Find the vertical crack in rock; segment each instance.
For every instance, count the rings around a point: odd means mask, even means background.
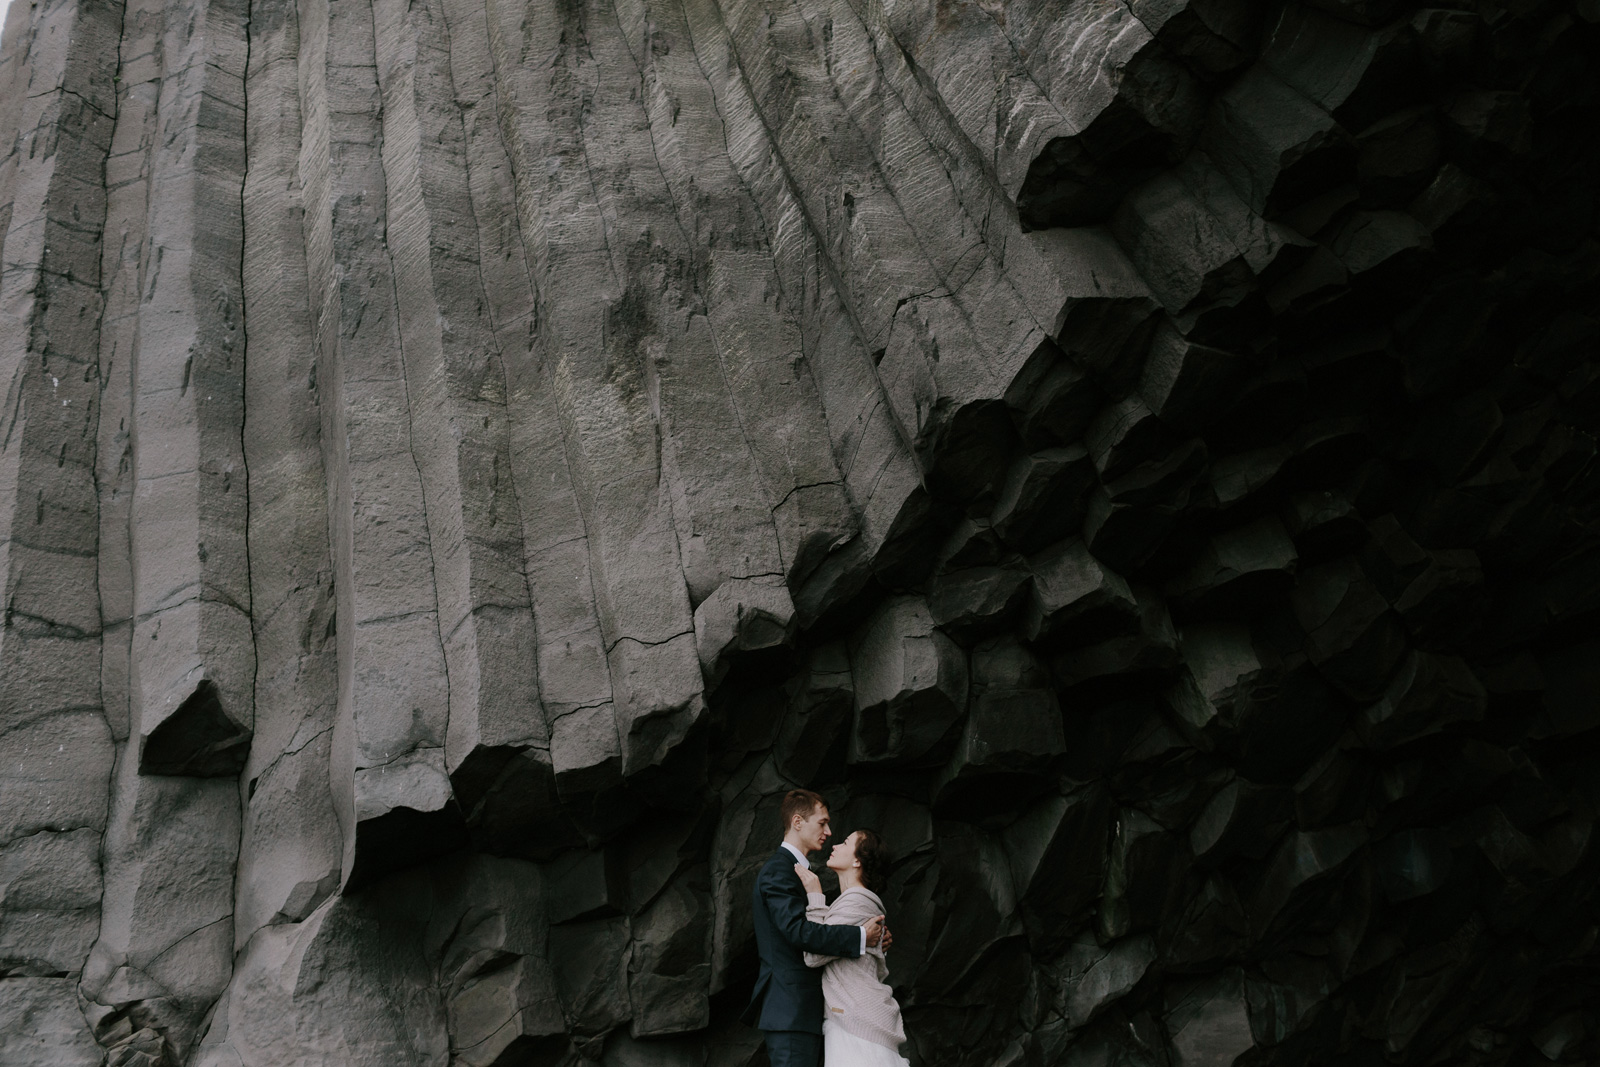
[[[445,758],[410,761],[407,769],[441,762],[448,772],[452,703],[460,698],[451,685],[450,659],[442,625],[441,576],[436,545],[445,540],[439,521],[441,487],[429,441],[427,465],[419,455],[417,409],[431,415],[429,430],[436,433],[453,421],[449,408],[436,397],[423,395],[422,382],[437,386],[444,367],[423,365],[407,335],[432,338],[408,313],[425,312],[432,303],[427,285],[413,284],[402,300],[401,276],[409,280],[429,265],[417,261],[428,255],[410,240],[397,252],[396,245],[427,225],[411,217],[396,224],[397,200],[411,208],[423,194],[417,183],[419,123],[409,91],[414,70],[402,65],[414,57],[388,51],[405,45],[392,39],[406,32],[405,24],[379,26],[380,13],[394,13],[375,3],[372,18],[380,102],[379,152],[383,170],[384,216],[379,241],[387,256],[389,287],[398,321],[394,336],[399,373],[397,401],[406,414],[405,450],[422,489],[419,502],[421,521],[417,534],[426,556],[426,585],[433,590],[432,609],[432,645],[437,648],[443,699],[442,737]],[[430,775],[421,789],[412,775],[401,789],[393,790],[389,764],[368,771],[368,782],[381,775],[385,781],[366,786],[373,794],[390,793],[371,806],[382,825],[373,820],[366,844],[368,855],[363,856],[360,839],[347,888],[357,888],[378,873],[410,863],[418,840],[425,842],[415,858],[450,850],[457,842],[461,813],[448,776],[443,790]],[[467,544],[449,544],[454,553],[470,552]]]

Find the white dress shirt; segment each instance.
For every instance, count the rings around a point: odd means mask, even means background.
[[[800,864],[809,867],[809,862],[805,854],[794,845],[785,840],[780,844],[794,856]],[[866,927],[859,927],[861,934],[861,946],[860,955],[864,956],[867,952],[867,940]]]

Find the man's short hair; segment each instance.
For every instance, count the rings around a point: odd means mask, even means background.
[[[795,789],[786,793],[780,807],[780,816],[783,832],[788,832],[796,815],[800,816],[803,820],[809,818],[819,806],[826,808],[826,802],[820,794],[806,789]]]

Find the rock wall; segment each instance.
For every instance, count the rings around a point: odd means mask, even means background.
[[[736,1022],[755,968],[747,895],[788,787],[821,788],[841,829],[876,827],[893,846],[891,967],[917,1067],[1172,1067],[1583,1062],[1600,1056],[1600,844],[1600,321],[1600,9],[1593,0],[1294,0],[16,0],[0,57],[0,1062],[10,1066],[760,1067],[759,1037]]]

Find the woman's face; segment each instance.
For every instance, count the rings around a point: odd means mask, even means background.
[[[858,836],[858,832],[852,832],[846,839],[834,846],[826,863],[829,868],[836,871],[840,871],[853,867],[855,863],[855,849]]]

